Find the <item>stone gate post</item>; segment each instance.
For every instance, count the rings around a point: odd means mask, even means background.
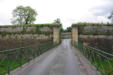
[[[58,44],[59,42],[60,44],[60,25],[54,25],[53,28],[53,42]]]
[[[74,41],[78,42],[78,25],[77,24],[73,24],[72,27],[72,42],[76,42]]]

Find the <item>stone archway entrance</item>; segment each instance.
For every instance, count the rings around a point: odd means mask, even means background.
[[[69,32],[65,33],[61,33],[60,30],[60,25],[55,25],[53,28],[53,42],[56,43],[60,43],[60,42],[62,38],[66,39],[70,39],[68,38],[72,39],[72,42],[76,42],[74,41],[78,42],[78,26],[75,24],[73,24],[72,27],[72,33],[67,33]]]

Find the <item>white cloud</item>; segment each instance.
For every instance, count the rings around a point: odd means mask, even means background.
[[[49,23],[53,22],[56,18],[60,18],[63,24],[64,29],[65,28],[69,26],[71,26],[72,23],[75,23],[80,21],[80,22],[84,21],[89,22],[102,22],[100,21],[106,22],[108,21],[107,18],[102,15],[100,17],[100,15],[98,16],[93,14],[98,10],[93,11],[95,10],[92,10],[96,7],[99,7],[107,4],[111,1],[109,0],[2,0],[2,1],[0,0],[0,22],[3,24],[10,24],[10,19],[12,16],[12,14],[11,14],[13,10],[14,9],[19,5],[30,6],[35,9],[36,9],[36,10],[39,15],[37,17],[37,21],[36,19],[35,23]]]
[[[0,21],[0,25],[4,25],[1,23]]]

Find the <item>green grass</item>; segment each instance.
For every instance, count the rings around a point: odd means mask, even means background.
[[[87,47],[80,44],[79,47],[76,43],[75,46],[76,47],[81,51],[79,52],[82,52],[85,57],[90,61],[92,65],[94,65],[97,70],[103,75],[113,75],[113,55],[102,51],[91,47]]]
[[[113,60],[101,60],[103,59],[99,60],[91,61],[92,64],[96,67],[98,71],[102,73],[102,75],[113,75],[113,71],[112,73],[113,69]]]
[[[44,43],[37,46],[37,45],[26,47],[16,49],[18,48],[16,48],[12,50],[7,50],[3,52],[1,52],[0,59],[0,75],[4,75],[8,73],[8,60],[6,59],[10,59],[9,63],[10,61],[9,66],[10,64],[10,72],[18,67],[19,67],[27,62],[28,62],[38,56],[52,48],[58,45],[59,44],[53,44],[53,42],[47,42],[49,43]]]
[[[0,75],[4,75],[8,73],[8,60],[3,60],[5,61],[0,62]],[[26,63],[27,61],[26,60],[22,60],[22,61],[21,65],[19,61],[11,60],[10,61],[10,71],[11,71]],[[0,61],[1,61],[1,60],[0,59]]]
[[[94,54],[91,54],[87,57],[86,57],[91,63],[91,64],[95,66],[99,72],[101,72],[102,75],[113,75],[113,71],[112,73],[113,69],[113,59],[112,61],[111,57],[105,58],[101,56],[97,55],[91,56]],[[88,55],[88,52],[87,53]],[[104,54],[104,56],[105,56],[105,55]],[[106,57],[107,57],[107,56],[106,55]]]

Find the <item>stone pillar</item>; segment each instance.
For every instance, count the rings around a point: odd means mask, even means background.
[[[60,25],[55,25],[53,28],[53,42],[58,44],[59,42],[60,44]]]
[[[78,26],[75,24],[73,24],[72,27],[72,42],[76,42],[74,41],[78,42]]]

